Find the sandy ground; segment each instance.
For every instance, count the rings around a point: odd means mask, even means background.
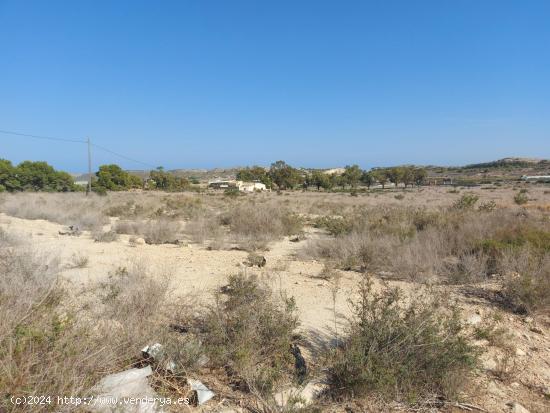
[[[242,270],[248,253],[241,251],[211,251],[195,244],[173,245],[133,245],[127,236],[121,236],[117,241],[109,243],[96,243],[86,231],[78,237],[59,235],[64,226],[41,220],[26,220],[0,214],[0,225],[9,231],[31,237],[33,244],[45,252],[58,256],[64,269],[60,275],[77,290],[84,288],[92,281],[98,281],[107,276],[119,267],[127,267],[139,262],[170,275],[172,289],[175,294],[189,294],[205,302],[211,299],[213,291],[226,283],[228,275]],[[473,293],[465,294],[462,289],[457,287],[452,292],[464,309],[465,320],[486,319],[493,313],[500,313],[504,324],[512,334],[510,339],[516,351],[512,358],[513,372],[506,380],[498,379],[494,373],[501,363],[502,357],[501,351],[482,341],[477,344],[484,349],[483,366],[474,376],[467,400],[490,412],[511,412],[510,403],[518,402],[531,412],[550,412],[550,396],[545,396],[544,392],[550,392],[550,321],[544,317],[539,317],[534,320],[509,313],[498,308],[480,294]],[[306,350],[309,359],[320,346],[327,345],[334,337],[333,284],[315,277],[324,269],[321,262],[298,260],[294,255],[304,242],[294,243],[286,239],[272,245],[265,255],[268,264],[262,270],[246,268],[246,271],[256,271],[269,278],[275,288],[284,290],[296,299],[301,323],[300,329],[310,345]],[[345,319],[350,313],[348,299],[355,297],[360,274],[353,272],[342,272],[336,302],[337,324],[339,330],[344,327]],[[69,264],[75,255],[88,257],[89,261],[86,268],[70,269]],[[404,282],[391,282],[409,290],[417,288],[416,284]],[[314,230],[308,230],[307,238],[324,236]]]

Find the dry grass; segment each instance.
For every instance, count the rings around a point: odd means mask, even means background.
[[[80,193],[20,193],[5,195],[1,206],[1,210],[9,215],[26,219],[41,219],[65,225],[73,225],[81,229],[96,229],[107,223],[108,219],[99,212],[103,200],[98,196],[92,195],[88,197]]]
[[[172,244],[177,243],[181,235],[181,226],[180,222],[172,219],[164,218],[160,218],[162,219],[143,221],[118,221],[115,226],[115,232],[121,234],[135,235],[143,238],[147,244]]]
[[[88,396],[90,389],[102,375],[131,366],[141,346],[159,338],[163,334],[166,285],[147,276],[143,268],[138,267],[128,271],[119,271],[108,281],[96,288],[103,293],[99,302],[96,295],[88,296],[79,293],[75,296],[63,287],[63,282],[57,279],[58,268],[56,261],[42,255],[30,247],[26,240],[18,239],[0,231],[0,264],[3,269],[3,275],[0,279],[0,311],[3,321],[0,326],[0,410],[13,411],[14,407],[9,401],[10,396],[59,395]],[[19,406],[18,411],[37,411],[38,406]]]
[[[239,204],[225,213],[221,219],[223,224],[227,225],[234,240],[245,250],[265,249],[269,242],[280,239],[286,235],[293,235],[301,233],[303,224],[299,216],[291,212],[287,209],[272,203],[257,205],[253,203],[248,203],[244,204]]]

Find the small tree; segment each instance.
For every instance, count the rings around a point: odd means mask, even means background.
[[[360,179],[363,184],[367,186],[370,191],[370,187],[374,184],[376,180],[374,174],[371,172],[363,171],[363,172]]]
[[[353,188],[356,188],[358,183],[359,182],[362,175],[362,171],[359,167],[358,165],[353,165],[351,166],[346,166],[343,175],[342,175],[345,182]]]
[[[322,188],[325,189],[329,189],[330,187],[330,176],[325,173],[321,171],[315,171],[311,174],[310,179],[310,181],[312,185],[316,186],[318,191]]]
[[[302,177],[299,171],[281,160],[273,163],[270,168],[269,175],[272,181],[277,185],[279,189],[291,189],[295,187],[302,181]]]
[[[386,174],[390,182],[391,182],[397,187],[400,182],[402,182],[404,174],[403,168],[399,167],[394,167],[386,170]]]

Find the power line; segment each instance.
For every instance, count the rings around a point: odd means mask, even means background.
[[[98,145],[91,142],[91,146],[117,156],[124,159],[155,169],[157,167],[156,166],[128,157],[119,153],[113,151],[109,149]]]
[[[72,139],[59,137],[28,134],[12,131],[4,130],[0,130],[0,133],[8,135],[12,135],[33,138],[38,139],[58,141],[76,143],[88,144],[98,149],[119,157],[126,160],[149,167],[155,169],[156,166],[147,163],[127,156],[111,150],[105,147],[89,142],[89,140]]]
[[[0,133],[19,136],[40,139],[49,140],[60,141],[76,143],[86,143],[86,141],[82,140],[63,138],[60,137],[44,136],[28,134],[4,130],[0,130]]]

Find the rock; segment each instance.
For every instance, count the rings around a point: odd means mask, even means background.
[[[144,239],[145,238],[137,237],[135,238],[133,238],[132,241],[135,245],[145,245],[146,243]]]
[[[296,375],[298,378],[301,384],[305,378],[307,374],[307,367],[306,362],[303,356],[302,356],[300,348],[294,343],[291,347],[291,352],[295,359],[295,365]]]
[[[131,369],[104,377],[93,389],[97,396],[94,405],[87,406],[92,413],[107,413],[112,412],[115,407],[117,412],[156,413],[162,412],[162,409],[155,403],[154,399],[159,397],[151,387],[148,382],[147,377],[152,374],[152,368],[149,366],[141,369],[137,368]],[[130,398],[139,399],[139,403],[130,404],[122,402]]]
[[[187,379],[188,384],[190,385],[192,390],[195,391],[197,399],[197,405],[201,405],[205,403],[209,400],[214,397],[215,393],[206,387],[201,381],[193,379]]]
[[[467,323],[471,325],[475,325],[479,324],[482,320],[481,316],[478,314],[472,314],[466,321]]]
[[[243,263],[247,266],[252,267],[256,266],[260,268],[265,266],[267,261],[265,257],[261,255],[259,255],[255,253],[250,253],[248,256],[247,261]]]
[[[542,329],[536,326],[534,326],[530,328],[530,332],[531,331],[538,334],[543,335],[544,335],[544,333]]]
[[[485,357],[487,358],[482,357],[482,365],[485,370],[489,370],[492,371],[497,369],[497,363],[494,359],[490,357]]]
[[[511,412],[514,413],[530,413],[529,411],[520,404],[516,402],[511,402],[513,403],[509,403],[509,405],[511,408]]]
[[[517,348],[515,354],[518,356],[524,356],[526,355],[525,351],[521,350],[523,349]]]
[[[492,395],[496,396],[498,398],[502,398],[506,396],[506,394],[498,385],[495,381],[490,381],[487,387],[487,392]]]
[[[326,385],[318,381],[312,381],[302,388],[292,387],[279,392],[274,395],[274,399],[279,407],[284,407],[288,406],[300,409],[305,407],[312,403],[326,388]]]
[[[66,230],[62,231],[58,231],[59,235],[79,236],[81,235],[81,232],[78,226],[73,225],[69,225]]]

